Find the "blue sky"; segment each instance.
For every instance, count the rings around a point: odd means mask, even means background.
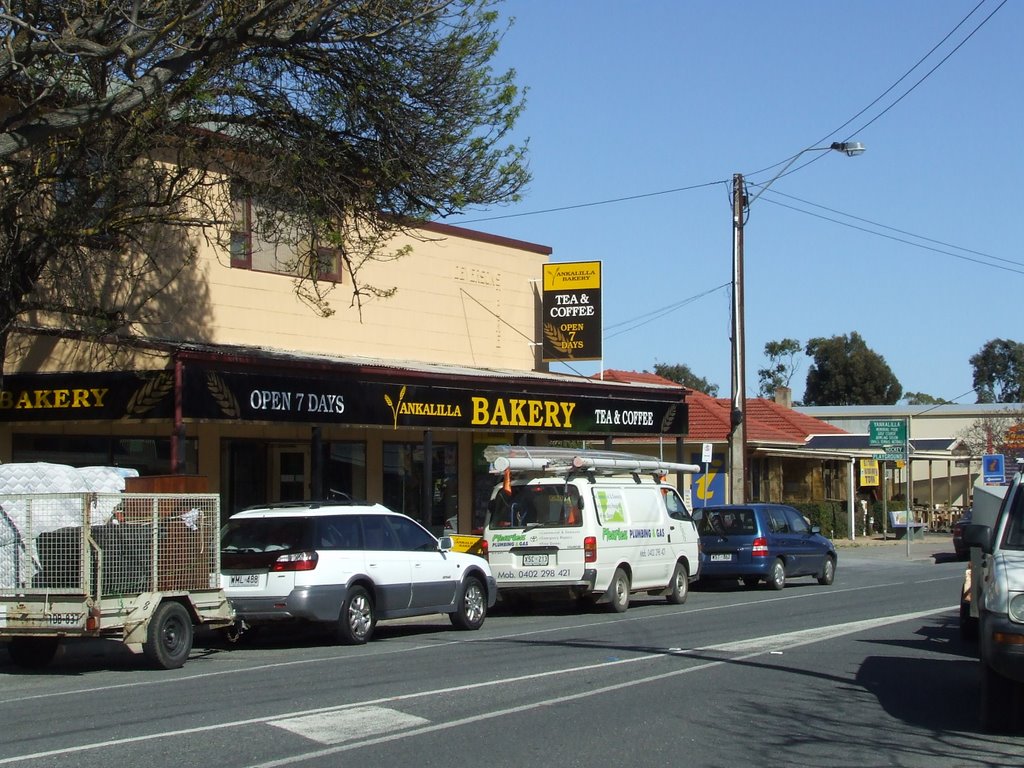
[[[655,363],[684,363],[728,396],[730,374],[731,180],[743,173],[752,195],[791,157],[804,149],[847,139],[861,141],[868,151],[853,159],[836,152],[808,152],[754,202],[744,231],[747,395],[755,395],[766,341],[861,333],[869,347],[883,356],[905,390],[973,403],[971,357],[992,337],[1024,341],[1019,309],[1024,267],[1019,231],[1024,127],[1024,1],[988,0],[848,0],[844,2],[724,0],[506,0],[499,9],[515,19],[495,63],[497,69],[514,68],[528,100],[515,140],[529,139],[532,181],[521,202],[448,219],[449,223],[551,246],[553,262],[602,261],[606,368],[650,371]],[[802,354],[792,389],[801,398],[810,359]],[[592,375],[600,364],[583,362],[551,369]]]

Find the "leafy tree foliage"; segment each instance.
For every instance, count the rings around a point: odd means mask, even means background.
[[[1024,403],[1024,344],[1007,339],[997,338],[987,342],[969,361],[973,368],[973,383],[978,403]]]
[[[906,392],[903,398],[908,405],[929,405],[948,404],[950,401],[941,398],[937,398],[929,394],[921,392]]]
[[[263,0],[254,3],[235,0],[15,0],[0,7],[0,184],[0,362],[15,325],[47,325],[91,337],[153,333],[170,314],[201,310],[202,279],[162,305],[157,299],[184,279],[197,251],[197,232],[228,247],[233,211],[230,198],[254,200],[252,230],[264,240],[292,246],[297,294],[323,315],[333,312],[326,296],[333,284],[318,280],[320,246],[340,248],[352,307],[394,291],[361,279],[361,267],[398,256],[385,246],[393,233],[465,208],[514,200],[528,179],[523,148],[509,143],[509,133],[524,104],[512,72],[494,73],[489,65],[501,38],[491,0]]]
[[[788,387],[799,366],[797,356],[803,352],[802,346],[797,339],[785,338],[778,341],[768,341],[764,347],[764,353],[768,361],[768,365],[758,370],[759,382],[759,392],[762,397],[771,398],[780,387]]]
[[[808,341],[805,352],[813,361],[807,375],[804,399],[805,405],[864,405],[895,404],[902,396],[902,387],[882,356],[870,349],[859,334],[855,331],[848,335],[813,338]]]
[[[691,389],[705,393],[713,397],[718,397],[719,385],[711,383],[706,379],[698,376],[685,364],[676,364],[654,363],[654,373],[672,381],[679,383]]]
[[[979,456],[989,453],[1002,453],[1010,461],[1018,457],[1024,457],[1024,414],[1019,405],[1014,405],[976,420],[957,435],[965,445],[969,456]]]

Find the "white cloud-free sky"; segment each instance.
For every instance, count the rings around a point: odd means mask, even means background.
[[[1024,284],[1020,226],[1024,169],[1024,3],[1017,0],[772,0],[506,0],[498,8],[516,21],[505,37],[495,69],[515,68],[528,101],[514,140],[529,139],[532,182],[519,203],[451,218],[448,223],[551,246],[555,262],[602,261],[606,368],[650,371],[655,363],[684,363],[729,395],[732,250],[731,184],[734,173],[744,174],[751,196],[800,150],[849,139],[863,142],[867,152],[853,159],[836,152],[807,152],[752,203],[744,231],[747,393],[756,394],[765,342],[789,337],[799,340],[858,332],[886,360],[905,390],[973,403],[971,357],[992,337],[1024,341],[1019,297]],[[810,361],[803,354],[791,386],[799,401]],[[597,361],[551,368],[588,375],[600,370]]]

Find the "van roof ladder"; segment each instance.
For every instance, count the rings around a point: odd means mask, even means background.
[[[642,472],[666,474],[670,472],[698,473],[702,470],[698,465],[664,461],[647,455],[601,450],[593,450],[551,447],[535,447],[499,445],[485,448],[484,456],[490,464],[490,473],[501,474],[506,470],[542,472],[552,474],[562,474],[568,472],[589,472],[611,474],[636,474]]]

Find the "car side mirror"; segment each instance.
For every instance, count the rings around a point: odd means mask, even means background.
[[[810,531],[813,534],[820,534],[821,530],[820,526],[811,526]]]
[[[986,525],[972,523],[965,526],[963,532],[963,541],[970,547],[978,547],[987,554],[992,554],[992,529]]]
[[[438,546],[439,550],[443,552],[452,550],[454,546],[454,542],[452,536],[442,536],[438,541]]]

